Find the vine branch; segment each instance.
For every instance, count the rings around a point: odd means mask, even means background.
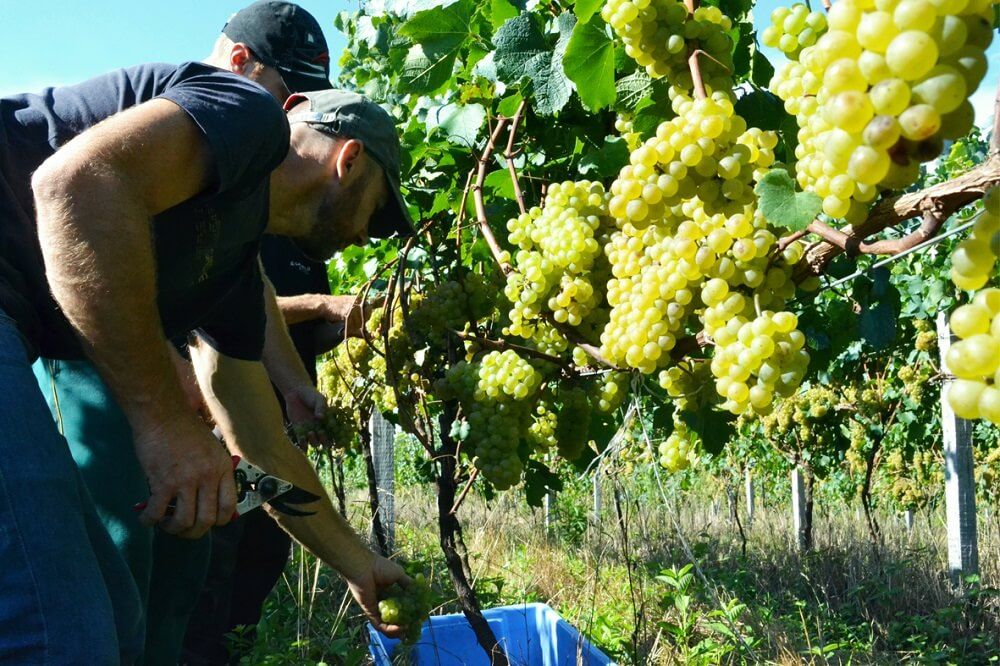
[[[479,226],[483,237],[497,265],[504,275],[511,273],[511,267],[503,258],[502,251],[490,226],[486,216],[483,189],[489,160],[494,151],[498,139],[508,122],[508,118],[500,117],[482,153],[478,159],[477,176],[472,188],[472,192]]]
[[[513,186],[515,197],[521,214],[526,213],[526,208],[523,194],[520,185],[517,171],[514,164],[514,158],[515,154],[513,148],[518,128],[523,114],[526,108],[526,100],[522,100],[517,109],[511,121],[506,148],[504,155]]]

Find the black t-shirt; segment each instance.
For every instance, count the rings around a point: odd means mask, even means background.
[[[159,312],[168,338],[196,329],[222,353],[239,359],[258,360],[263,347],[265,316],[257,256],[260,239],[267,224],[269,174],[286,157],[290,133],[282,108],[265,89],[244,78],[204,64],[190,62],[179,65],[147,64],[111,72],[74,86],[47,89],[39,93],[0,98],[0,308],[15,319],[36,353],[52,358],[82,358],[82,350],[71,327],[49,293],[38,238],[29,178],[39,165],[72,138],[112,115],[157,97],[173,101],[189,115],[207,138],[215,166],[215,183],[206,191],[153,218]]]
[[[295,296],[305,294],[329,294],[329,282],[324,264],[307,258],[289,238],[267,234],[263,237],[260,249],[260,256],[264,269],[278,296]],[[312,319],[289,326],[289,332],[295,347],[314,383],[316,382],[317,330],[325,321],[320,319]]]

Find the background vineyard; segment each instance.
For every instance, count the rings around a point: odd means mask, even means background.
[[[998,279],[989,244],[999,210],[983,211],[982,196],[1000,182],[1000,141],[996,127],[976,128],[970,98],[984,77],[998,14],[993,2],[925,2],[942,17],[892,46],[894,0],[778,10],[779,31],[747,1],[692,2],[385,0],[339,16],[336,26],[349,37],[339,83],[366,93],[394,113],[402,139],[404,186],[421,228],[413,241],[347,249],[329,265],[333,291],[379,298],[365,338],[342,344],[321,365],[322,388],[332,399],[337,452],[313,452],[347,513],[387,551],[387,516],[380,515],[368,420],[375,411],[397,424],[395,554],[430,576],[437,612],[465,612],[485,650],[494,644],[479,608],[538,600],[549,602],[621,663],[992,663],[1000,658],[999,429],[984,419],[972,422],[970,439],[949,436],[955,418],[942,409],[942,389],[956,371],[966,394],[996,391],[993,372],[944,367],[948,313]],[[360,625],[332,577],[301,552],[273,598],[249,663],[363,660]],[[962,544],[975,525],[979,565],[948,553],[944,471],[947,439],[972,461]],[[810,81],[811,43],[832,52]],[[887,73],[914,80],[891,88],[868,87]],[[863,19],[862,48],[841,30]],[[762,40],[793,59],[769,62]],[[975,400],[955,407],[966,416],[980,416]],[[921,24],[916,4],[899,22]],[[665,268],[650,278],[648,256]]]

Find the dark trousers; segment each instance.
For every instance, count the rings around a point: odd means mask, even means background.
[[[226,635],[242,625],[250,630],[241,632],[242,637],[252,639],[261,616],[264,601],[282,574],[290,552],[291,538],[261,508],[225,526],[213,529],[211,534],[212,544],[209,572],[196,607],[190,619],[184,644],[184,663],[194,666],[221,665],[239,662],[240,654],[231,654],[227,648]]]

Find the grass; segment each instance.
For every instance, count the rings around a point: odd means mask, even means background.
[[[774,663],[789,664],[1000,663],[1000,599],[992,589],[1000,586],[1000,522],[983,511],[980,522],[981,581],[955,590],[945,572],[947,557],[943,510],[920,514],[912,531],[906,529],[900,516],[880,514],[884,541],[877,551],[871,546],[863,518],[852,507],[828,510],[817,501],[813,551],[802,555],[794,549],[790,506],[778,502],[759,507],[752,525],[747,527],[747,556],[726,508],[714,509],[711,499],[695,494],[682,495],[674,513],[659,500],[622,488],[617,506],[609,491],[599,524],[588,513],[590,499],[579,489],[561,494],[551,531],[546,532],[541,511],[530,509],[514,495],[498,497],[491,505],[471,496],[461,511],[477,590],[485,607],[534,601],[546,601],[622,664]],[[296,548],[296,558],[269,599],[257,641],[243,664],[365,663],[363,624],[337,577]],[[433,497],[428,486],[411,486],[397,493],[397,541],[402,559],[430,574],[441,596],[440,612],[456,612],[437,542]],[[366,507],[360,495],[351,504],[353,522],[363,530]],[[694,557],[704,578],[691,568],[685,545]]]

